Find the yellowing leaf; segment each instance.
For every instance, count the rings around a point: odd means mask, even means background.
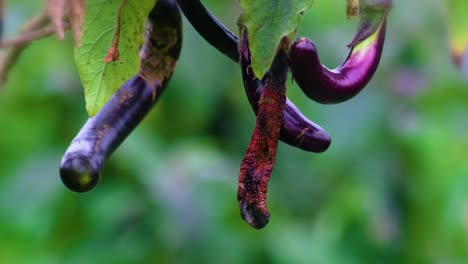
[[[447,0],[448,10],[448,22],[452,54],[453,59],[456,66],[460,68],[464,73],[468,73],[468,0]]]

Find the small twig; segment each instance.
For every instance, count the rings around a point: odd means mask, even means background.
[[[23,26],[22,26],[20,30],[20,34],[21,34],[35,30],[36,30],[46,25],[50,22],[45,11],[44,10],[39,13],[25,22]]]
[[[8,73],[15,63],[22,52],[31,42],[25,42],[11,47],[5,54],[0,63],[0,88],[6,82]],[[35,31],[45,26],[49,23],[49,19],[44,11],[29,20],[23,25],[20,31],[20,35],[29,34],[27,33]]]
[[[56,33],[56,27],[52,25],[49,25],[45,27],[35,31],[27,32],[24,34],[10,39],[6,39],[2,42],[1,40],[0,43],[0,49],[5,48],[11,47],[19,45],[24,45],[28,44],[33,41],[46,37],[47,37],[55,33]],[[70,24],[66,23],[64,23],[63,28],[64,30],[68,30],[70,28]]]
[[[68,15],[75,42],[75,46],[79,48],[81,45],[81,35],[82,27],[84,16],[86,1],[84,0],[70,0],[69,3]]]
[[[46,11],[52,24],[54,25],[55,31],[56,34],[58,39],[63,40],[64,38],[64,34],[65,28],[63,19],[64,17],[66,2],[65,0],[47,0],[46,7]]]

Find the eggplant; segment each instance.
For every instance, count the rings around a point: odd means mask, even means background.
[[[281,45],[269,71],[266,75],[263,82],[264,84],[261,88],[255,128],[240,167],[237,197],[242,218],[251,226],[258,229],[265,227],[269,221],[270,215],[267,205],[267,199],[268,183],[276,162],[277,148],[280,135],[280,129],[283,121],[284,109],[286,101],[286,83],[289,69],[286,48]],[[241,54],[249,54],[247,29],[243,28],[241,34],[238,45]],[[243,75],[244,83],[250,82],[250,75]]]
[[[318,125],[307,119],[293,103],[288,98],[286,101],[283,113],[283,120],[280,132],[280,138],[283,142],[307,151],[319,153],[327,150],[331,143],[331,138],[327,132]],[[251,67],[251,55],[248,46],[248,40],[246,39],[239,44],[240,63],[244,86],[246,94],[254,112],[257,114],[258,110],[258,103],[264,88],[264,82],[255,77]]]
[[[63,182],[70,190],[78,192],[85,192],[95,187],[100,178],[103,163],[127,137],[144,118],[162,95],[170,79],[180,53],[182,38],[182,25],[180,12],[175,0],[158,0],[148,16],[145,41],[140,53],[141,61],[140,71],[122,85],[96,115],[88,120],[73,140],[63,156],[60,167],[60,175]]]
[[[380,61],[385,41],[386,25],[387,17],[392,7],[393,0],[359,0],[359,21],[356,33],[352,41],[348,46],[351,49],[346,59],[342,65],[335,69],[329,69],[325,66],[321,64],[318,54],[317,49],[312,41],[306,38],[300,38],[293,43],[290,48],[290,66],[293,78],[306,96],[319,103],[326,104],[334,104],[343,102],[350,99],[356,95],[366,86],[373,76],[376,71]]]
[[[306,38],[301,38],[295,41],[290,48],[290,67],[294,79],[306,96],[319,103],[326,104],[334,104],[346,101],[358,94],[368,83],[371,79],[376,71],[380,61],[385,40],[386,22],[384,21],[375,34],[370,36],[368,39],[351,48],[347,58],[342,65],[335,69],[329,69],[325,66],[321,64],[316,47],[312,41]]]
[[[188,20],[199,34],[210,44],[235,62],[240,62],[244,81],[244,87],[250,104],[256,115],[258,110],[258,103],[263,87],[262,81],[256,78],[250,68],[250,51],[245,50],[244,54],[238,52],[237,44],[238,38],[228,29],[204,6],[200,0],[177,0],[177,3]],[[305,117],[288,98],[284,110],[282,128],[281,126],[280,140],[287,144],[301,149],[307,151],[319,153],[327,150],[331,143],[331,139],[328,133],[322,128]]]

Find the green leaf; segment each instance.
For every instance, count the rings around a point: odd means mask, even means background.
[[[88,0],[86,6],[80,47],[75,49],[75,59],[81,80],[84,87],[87,113],[90,117],[94,116],[109,99],[116,90],[129,78],[138,72],[140,62],[139,57],[139,48],[143,42],[146,18],[149,12],[155,3],[155,0],[127,0],[122,10],[121,27],[119,46],[120,57],[119,61],[108,63],[103,61],[112,43],[116,28],[118,11],[123,0]]]
[[[276,54],[279,45],[283,37],[290,36],[295,32],[300,20],[301,15],[312,6],[314,0],[240,0],[241,5],[244,9],[244,13],[239,20],[240,24],[248,29],[249,37],[249,45],[252,56],[252,68],[257,78],[262,79],[270,67]]]

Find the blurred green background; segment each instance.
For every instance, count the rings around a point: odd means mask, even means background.
[[[239,67],[207,45],[188,23],[184,24],[184,44],[180,62],[167,91],[152,112],[105,164],[101,181],[93,191],[79,195],[66,189],[59,178],[58,169],[61,158],[68,145],[87,118],[84,106],[84,97],[73,59],[73,45],[70,36],[63,42],[50,38],[37,41],[26,50],[18,61],[0,95],[0,263],[339,263],[430,263],[459,264],[468,262],[468,79],[457,72],[450,60],[444,8],[440,1],[396,1],[389,22],[386,46],[379,70],[367,88],[354,99],[339,105],[319,105],[307,99],[297,87],[289,82],[288,95],[308,117],[326,129],[333,138],[332,147],[324,154],[307,153],[283,144],[279,145],[277,164],[271,179],[269,193],[270,223],[264,230],[254,230],[241,220],[236,198],[238,169],[256,121],[244,94]],[[347,21],[345,14],[345,0],[317,1],[314,7],[304,15],[297,36],[307,36],[316,42],[323,63],[332,68],[340,64],[348,52],[346,45],[353,37],[357,21]],[[43,1],[6,1],[7,36],[14,36],[22,23],[41,8]],[[233,31],[240,11],[238,1],[204,1]]]

